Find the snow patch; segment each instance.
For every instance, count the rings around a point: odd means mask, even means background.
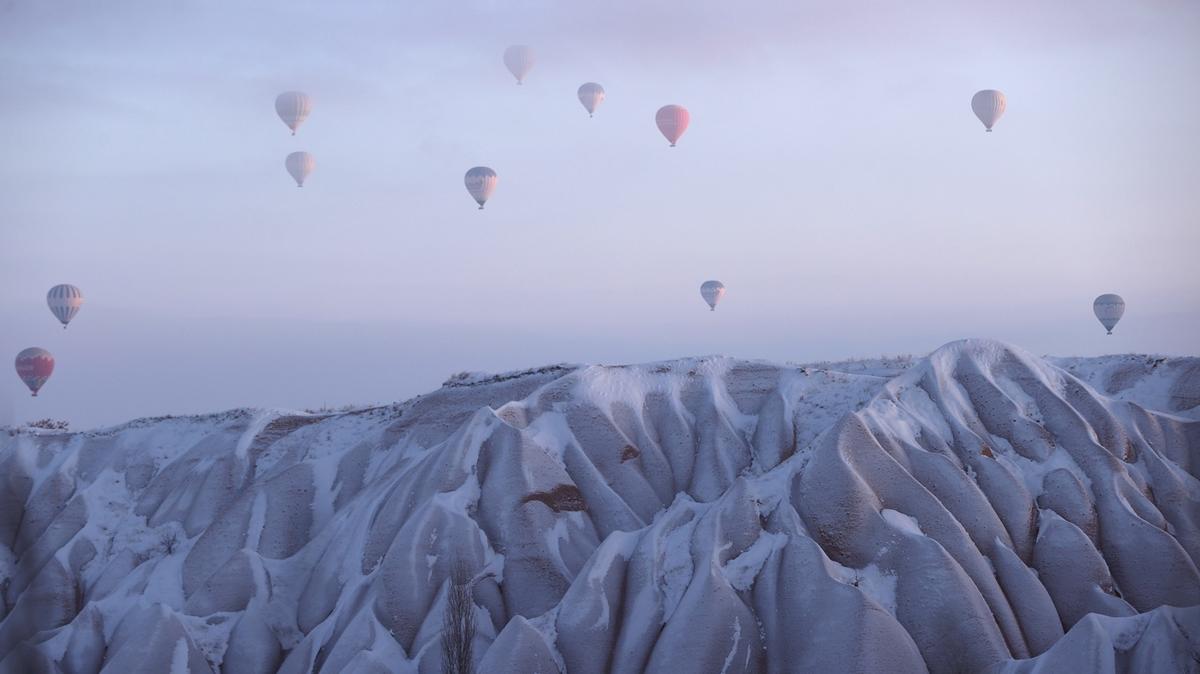
[[[786,534],[762,532],[752,545],[735,558],[728,560],[721,570],[724,576],[731,586],[740,591],[746,591],[750,589],[766,561],[774,552],[787,546],[789,538]]]
[[[188,645],[185,638],[181,638],[176,641],[172,656],[170,668],[170,674],[189,674],[188,665]]]
[[[247,428],[243,433],[235,447],[234,453],[236,457],[243,460],[247,458],[249,448],[251,447],[255,439],[270,422],[279,416],[277,412],[258,410],[254,415]]]
[[[922,531],[916,518],[892,509],[884,509],[879,512],[885,520],[893,527],[910,535],[923,536],[924,532]]]
[[[896,599],[897,575],[893,572],[885,571],[873,564],[857,570],[857,587],[866,595],[895,617],[897,604]]]
[[[741,625],[739,617],[735,617],[733,627],[733,641],[730,650],[725,659],[721,672],[721,674],[726,674],[733,663],[741,640]]]

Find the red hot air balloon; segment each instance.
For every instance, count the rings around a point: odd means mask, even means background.
[[[16,358],[15,365],[18,376],[32,392],[32,396],[36,397],[40,389],[52,374],[55,363],[53,356],[46,350],[36,347],[31,347],[20,352]]]
[[[670,143],[670,147],[675,147],[678,140],[687,129],[690,121],[690,115],[686,108],[678,105],[665,105],[656,112],[656,123],[660,131]]]

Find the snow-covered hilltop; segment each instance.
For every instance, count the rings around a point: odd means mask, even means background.
[[[719,358],[625,367],[559,366],[495,377],[458,376],[438,391],[401,404],[327,415],[252,411],[140,421],[91,433],[0,432],[0,672],[439,672],[447,578],[457,562],[475,574],[477,672],[871,672],[1196,671],[1200,664],[1200,607],[1200,594],[1200,358],[1109,357],[1044,360],[1000,343],[972,339],[947,345],[926,359],[790,366]]]

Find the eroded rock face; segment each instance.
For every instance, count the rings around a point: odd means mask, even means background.
[[[1121,356],[1096,359],[1041,359],[997,342],[974,340],[949,344],[922,361],[782,366],[714,358],[625,367],[556,367],[489,378],[459,377],[439,391],[399,405],[321,416],[255,411],[141,422],[72,435],[0,430],[0,672],[439,672],[447,579],[457,564],[474,574],[475,661],[480,672],[760,672],[1157,671],[1200,661],[1198,613],[1158,607],[1200,605],[1200,397],[1192,396],[1200,360]]]

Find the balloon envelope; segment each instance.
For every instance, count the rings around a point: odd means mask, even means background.
[[[504,53],[503,57],[504,63],[509,71],[516,79],[518,84],[521,84],[534,65],[535,61],[532,49],[525,45],[515,45],[507,48]]]
[[[312,102],[309,96],[301,92],[289,91],[278,95],[275,102],[275,108],[279,116],[288,127],[294,135],[301,124],[306,120],[312,109]]]
[[[34,397],[52,374],[55,362],[51,354],[46,350],[36,347],[32,347],[23,350],[16,357],[15,366],[18,376],[31,391]]]
[[[589,82],[580,86],[577,93],[580,101],[591,116],[605,99],[606,95],[605,91],[601,85],[593,82]]]
[[[295,180],[298,187],[302,187],[305,181],[315,168],[315,157],[308,152],[298,151],[288,155],[285,160],[285,166],[287,170]]]
[[[1125,310],[1125,302],[1122,297],[1116,294],[1109,293],[1098,296],[1094,301],[1093,306],[1094,312],[1097,318],[1111,336],[1113,329],[1122,317]]]
[[[690,122],[690,114],[684,107],[672,104],[664,106],[656,112],[656,123],[660,131],[667,139],[673,147],[686,130]]]
[[[725,294],[725,285],[719,281],[713,280],[709,280],[702,284],[700,290],[702,296],[705,302],[710,306],[710,310],[715,311],[715,308]]]
[[[991,132],[993,127],[1004,113],[1006,108],[1006,97],[1001,91],[988,89],[977,92],[973,97],[971,103],[972,110],[985,126],[987,132]]]
[[[63,325],[65,329],[69,323],[79,311],[83,302],[83,297],[79,288],[69,284],[60,284],[51,288],[47,294],[47,302],[50,309],[55,316]]]
[[[477,166],[467,171],[464,181],[468,191],[478,204],[481,211],[493,192],[498,181],[498,177],[495,171],[488,167]]]

